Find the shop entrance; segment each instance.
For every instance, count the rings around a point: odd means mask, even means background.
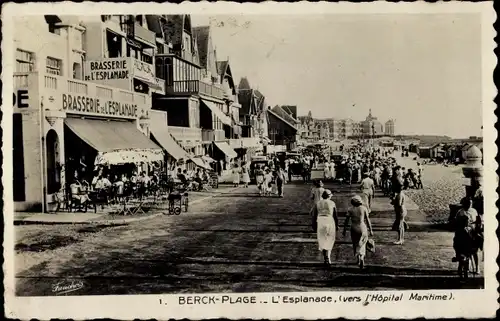
[[[48,131],[46,138],[46,152],[47,162],[46,166],[47,174],[47,193],[51,194],[55,193],[59,191],[61,187],[61,174],[59,162],[58,162],[60,150],[59,143],[59,139],[57,133],[52,129]]]

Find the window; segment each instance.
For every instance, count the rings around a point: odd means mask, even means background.
[[[83,79],[82,66],[80,63],[73,63],[73,78],[76,79]]]
[[[143,52],[142,51],[141,60],[144,62],[149,63],[147,64],[152,64],[153,62],[153,60],[152,56],[149,55]]]
[[[164,45],[158,42],[156,42],[157,52],[159,54],[163,54],[165,53],[164,46]]]
[[[106,35],[108,54],[108,58],[118,58],[122,56],[122,37],[119,35],[108,30],[107,29]]]
[[[62,61],[58,59],[50,57],[47,57],[46,64],[46,71],[48,74],[61,75],[62,75]]]
[[[23,50],[17,49],[16,54],[16,72],[31,72],[35,70],[35,66],[34,55],[32,52],[25,51]]]

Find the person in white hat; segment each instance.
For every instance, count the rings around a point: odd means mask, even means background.
[[[335,203],[331,200],[332,192],[329,190],[323,190],[322,199],[315,204],[315,211],[317,214],[317,237],[319,249],[323,255],[325,265],[331,265],[331,254],[335,241],[338,222],[337,212]]]
[[[373,232],[368,210],[363,204],[362,198],[359,195],[355,195],[351,200],[352,207],[348,210],[344,226],[343,235],[345,237],[348,226],[350,225],[351,229],[350,233],[353,246],[354,254],[356,257],[357,263],[362,270],[364,267],[364,261],[366,253],[366,245],[370,236],[373,236]]]

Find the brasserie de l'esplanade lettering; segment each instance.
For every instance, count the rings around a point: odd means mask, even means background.
[[[94,98],[83,96],[74,96],[67,94],[62,94],[62,106],[64,110],[78,112],[83,112],[100,114],[114,116],[137,117],[137,105],[133,104],[122,103],[113,101],[106,101],[102,102],[99,98]]]

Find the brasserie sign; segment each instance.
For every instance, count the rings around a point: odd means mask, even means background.
[[[84,78],[88,81],[104,80],[123,79],[129,79],[130,77],[127,59],[122,59],[120,60],[92,61],[88,62],[88,75]]]
[[[123,103],[110,100],[101,100],[103,99],[79,95],[62,94],[62,106],[64,111],[72,113],[109,116],[133,118],[137,118],[138,110],[138,106],[135,104]]]

